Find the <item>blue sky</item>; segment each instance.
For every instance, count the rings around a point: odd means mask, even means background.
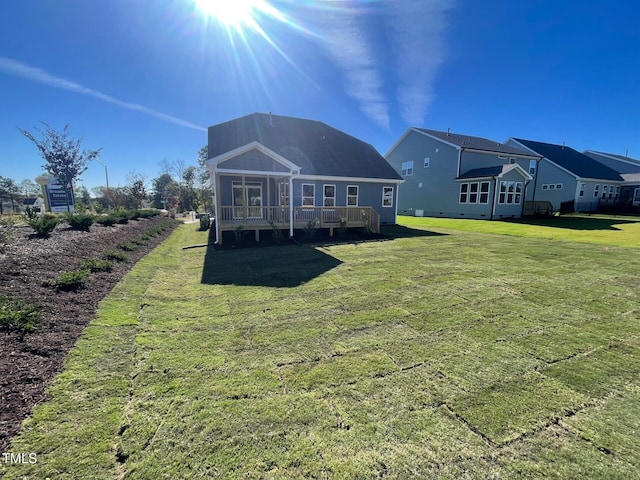
[[[69,123],[71,135],[82,138],[85,148],[103,148],[100,158],[108,167],[111,185],[124,185],[131,170],[143,174],[149,179],[158,176],[162,159],[195,164],[198,150],[206,143],[206,127],[257,111],[319,120],[370,143],[384,155],[408,127],[417,126],[503,140],[511,136],[568,145],[579,150],[591,149],[640,157],[640,7],[629,1],[509,0],[321,1],[276,1],[260,4],[238,28],[224,24],[214,15],[206,15],[195,0],[22,0],[2,2],[0,21],[0,174],[19,181],[40,175],[43,162],[34,145],[21,135],[17,127],[33,131],[42,120],[59,130]],[[89,188],[104,184],[104,168],[94,162],[81,180]]]

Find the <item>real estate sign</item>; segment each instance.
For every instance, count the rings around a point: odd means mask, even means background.
[[[67,193],[62,185],[57,178],[52,177],[46,186],[46,190],[50,211],[54,213],[62,213],[67,212]],[[74,207],[75,201],[72,190],[70,188],[68,202],[70,211],[74,212]]]

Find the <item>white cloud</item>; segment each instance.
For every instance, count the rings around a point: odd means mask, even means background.
[[[434,90],[434,81],[440,66],[444,60],[446,50],[443,39],[443,33],[447,26],[447,15],[454,5],[451,0],[396,0],[390,4],[391,12],[391,36],[395,49],[394,53],[397,83],[397,98],[401,116],[410,125],[421,126],[435,97]]]
[[[438,71],[445,58],[446,49],[444,44],[443,33],[447,26],[447,15],[454,6],[453,0],[395,0],[366,3],[350,1],[337,1],[317,11],[315,37],[343,74],[346,93],[357,101],[361,109],[377,124],[388,130],[390,125],[389,106],[397,100],[399,112],[404,121],[412,125],[421,125],[435,97],[434,82]],[[396,99],[389,98],[388,90],[385,80],[396,84]]]
[[[0,56],[0,70],[4,73],[48,85],[52,87],[94,97],[105,102],[110,103],[123,108],[135,111],[157,118],[164,121],[195,130],[207,132],[206,128],[200,126],[176,117],[162,113],[138,104],[120,100],[72,81],[59,77],[57,77],[41,69],[24,64],[15,60]]]
[[[367,114],[374,122],[387,130],[390,124],[387,100],[384,95],[382,77],[379,67],[379,60],[365,34],[362,24],[358,24],[359,16],[348,10],[340,10],[336,9],[327,12],[322,18],[322,33],[316,37],[320,40],[334,62],[343,73],[346,93],[357,101],[361,110]]]

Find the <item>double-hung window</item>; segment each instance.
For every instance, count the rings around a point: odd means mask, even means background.
[[[394,187],[385,187],[387,186],[383,187],[383,196],[382,200],[383,204],[383,207],[393,207],[393,203]]]
[[[490,183],[485,181],[486,182],[480,182],[460,183],[460,190],[459,203],[464,204],[487,204],[489,199],[489,189]]]
[[[347,206],[356,206],[358,205],[358,201],[359,187],[356,185],[348,185],[347,188]]]
[[[594,197],[598,197],[599,196],[600,186],[599,184],[595,184],[594,187]]]
[[[519,204],[521,200],[522,188],[522,182],[506,181],[500,181],[499,200],[499,204]]]
[[[302,184],[302,206],[315,206],[315,184]]]
[[[336,185],[324,185],[323,190],[323,207],[335,207],[336,189]]]
[[[401,175],[404,176],[409,176],[413,175],[414,162],[412,161],[406,161],[408,162],[403,162],[401,168]]]

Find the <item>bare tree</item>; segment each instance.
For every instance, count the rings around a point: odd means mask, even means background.
[[[42,139],[38,139],[31,133],[23,129],[19,129],[23,135],[34,143],[40,152],[46,163],[43,168],[57,179],[62,184],[66,194],[67,211],[70,211],[69,193],[72,189],[74,180],[80,176],[87,168],[87,163],[98,157],[101,150],[81,150],[81,139],[69,139],[69,126],[65,125],[64,130],[60,133],[44,122],[40,122],[46,127],[44,131],[37,129],[42,135]]]

